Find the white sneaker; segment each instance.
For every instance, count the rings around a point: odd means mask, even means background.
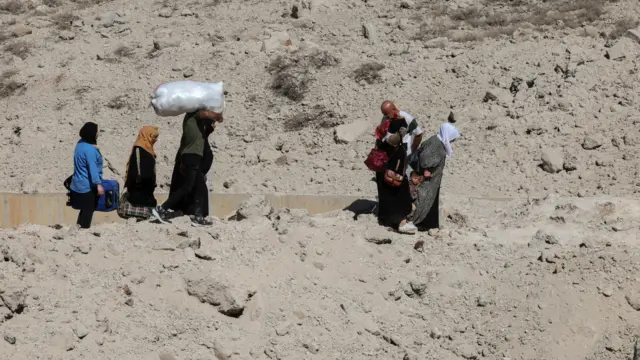
[[[405,234],[414,234],[418,230],[416,226],[411,222],[408,222],[403,225],[401,225],[398,229],[399,232]]]

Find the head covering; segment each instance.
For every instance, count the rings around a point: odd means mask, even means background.
[[[136,146],[142,148],[156,158],[154,147],[159,135],[158,127],[154,126],[143,126],[140,130],[129,157],[129,161],[127,163],[125,173],[125,185],[128,179],[128,171],[130,163],[131,156]]]
[[[386,140],[388,144],[394,147],[396,147],[402,144],[402,137],[399,132],[392,134]]]
[[[98,125],[96,123],[90,122],[86,122],[82,127],[79,132],[79,135],[81,139],[90,144],[95,145],[97,144]]]
[[[156,155],[153,147],[157,140],[159,135],[158,127],[154,126],[143,126],[140,130],[137,138],[133,147],[138,146],[144,149],[155,157]]]
[[[460,133],[456,127],[448,122],[441,125],[439,131],[437,135],[439,139],[443,144],[448,157],[451,157],[453,154],[451,143],[455,139],[460,136]]]

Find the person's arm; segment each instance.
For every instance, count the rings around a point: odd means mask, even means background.
[[[89,169],[89,179],[92,185],[97,188],[98,196],[104,194],[104,190],[102,186],[102,179],[100,175],[99,162],[98,160],[100,155],[99,155],[98,151],[92,151],[85,155]]]
[[[415,135],[415,136],[412,143],[411,150],[413,152],[417,151],[418,148],[422,140],[423,136],[423,132],[421,131],[419,134]]]
[[[141,180],[145,183],[151,184],[155,184],[155,160],[152,155],[143,150],[139,150],[140,152],[140,168]]]
[[[129,161],[127,174],[128,178],[126,179],[125,180],[125,184],[134,184],[136,183],[137,175],[137,166],[136,162],[137,160],[136,156],[136,152],[135,150],[131,153]]]

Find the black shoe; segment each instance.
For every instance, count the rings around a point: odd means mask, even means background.
[[[163,223],[167,223],[167,215],[168,215],[167,211],[160,206],[156,207],[152,209],[152,214],[159,222]]]
[[[191,221],[191,225],[195,227],[207,226],[211,226],[213,223],[210,221],[201,216],[190,216]]]

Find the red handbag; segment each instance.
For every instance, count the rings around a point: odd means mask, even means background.
[[[384,175],[384,179],[386,183],[394,187],[398,187],[401,186],[404,180],[404,174],[406,170],[406,164],[404,159],[402,163],[402,168],[400,168],[400,161],[397,165],[395,171],[387,169]]]
[[[385,171],[384,166],[388,162],[388,157],[386,153],[380,149],[374,148],[370,152],[367,158],[364,163],[372,171],[377,172],[381,172]]]

